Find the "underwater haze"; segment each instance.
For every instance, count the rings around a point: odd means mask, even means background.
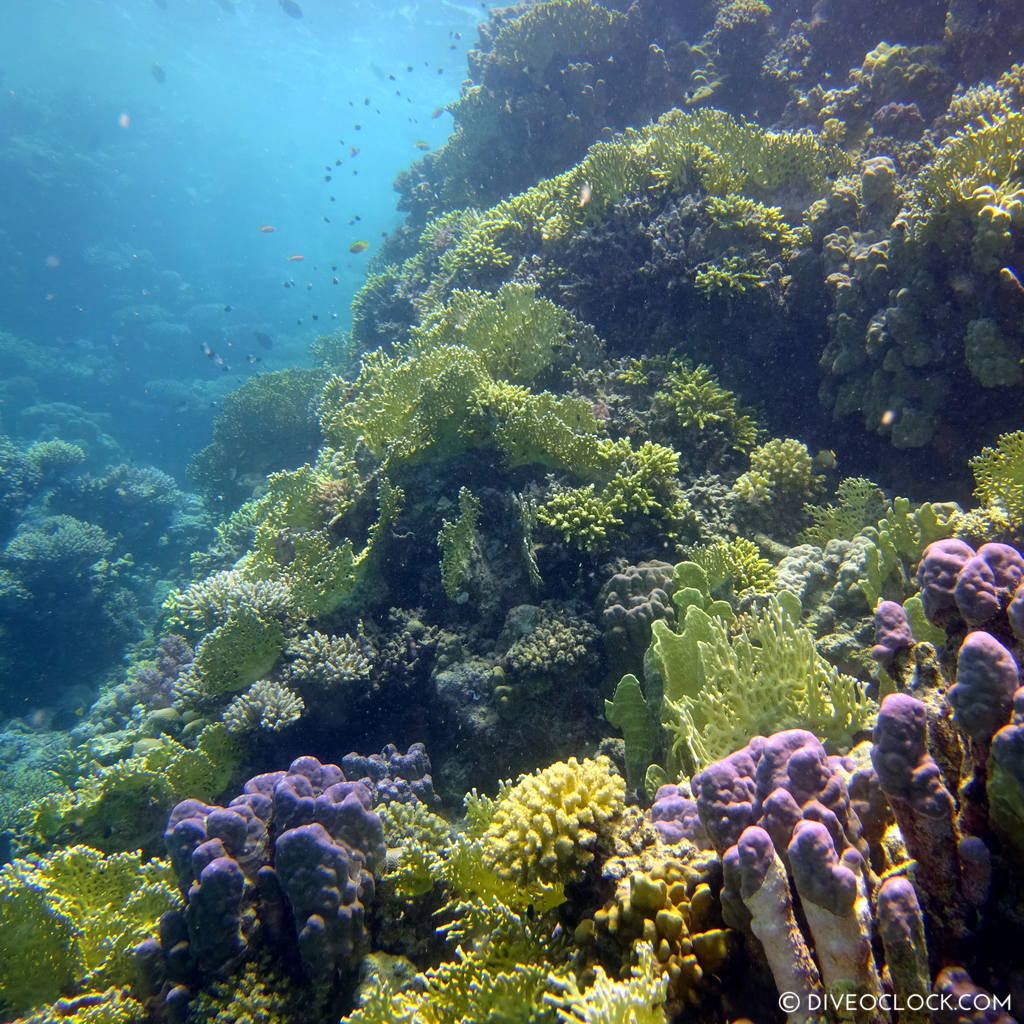
[[[0,13],[0,1015],[3,1024],[1007,1024],[1024,1019],[1024,161],[1024,27],[1019,0],[534,0],[496,8],[446,0],[377,4],[320,0],[6,0]]]
[[[178,471],[211,423],[209,403],[256,371],[302,362],[307,344],[323,330],[348,327],[350,301],[382,236],[398,223],[388,183],[417,152],[416,143],[440,144],[451,120],[430,115],[457,95],[465,54],[447,49],[454,29],[470,34],[476,12],[456,4],[396,5],[305,3],[292,17],[274,0],[267,2],[32,3],[15,0],[0,10],[0,69],[5,140],[0,183],[6,197],[0,230],[5,275],[3,328],[62,360],[99,363],[90,381],[67,383],[72,398],[115,418],[132,453]],[[270,351],[253,339],[254,330],[274,340]],[[352,243],[370,241],[364,254],[349,253]],[[186,401],[188,417],[172,414]]]

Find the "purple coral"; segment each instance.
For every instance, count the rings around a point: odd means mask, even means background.
[[[964,542],[956,539],[947,539],[934,542],[925,549],[917,573],[917,584],[921,592],[922,602],[926,616],[935,625],[944,627],[956,611],[955,589],[960,571],[975,554],[974,549]]]
[[[347,779],[360,780],[371,792],[374,804],[395,802],[433,804],[437,799],[433,788],[431,763],[424,744],[418,742],[410,745],[406,753],[402,755],[394,744],[387,744],[381,753],[364,756],[353,752],[342,758],[341,767]]]
[[[197,974],[226,971],[248,953],[250,937],[259,923],[270,942],[285,945],[284,954],[298,959],[310,981],[329,983],[365,939],[365,907],[374,894],[374,872],[383,866],[385,851],[382,823],[372,809],[371,792],[360,782],[347,780],[339,767],[303,756],[285,770],[257,776],[246,782],[243,793],[224,808],[186,799],[171,812],[165,836],[167,849],[187,902],[183,913],[167,915],[161,927],[164,977],[172,986],[164,999],[176,1003],[184,999],[181,987]],[[140,947],[139,957],[150,977],[155,977],[153,948]]]
[[[1017,587],[1007,609],[1007,617],[1014,636],[1020,641],[1024,641],[1024,580]]]
[[[789,860],[795,885],[813,938],[824,984],[829,991],[843,988],[862,993],[881,994],[881,981],[875,968],[872,954],[870,920],[867,910],[863,859],[853,847],[838,851],[827,827],[817,822],[804,820],[797,825],[788,848]]]
[[[927,712],[924,704],[906,694],[896,693],[886,697],[881,706],[873,738],[872,761],[883,789],[890,801],[909,853],[917,861],[922,893],[932,930],[937,939],[940,954],[955,947],[965,932],[965,901],[960,886],[960,865],[957,858],[957,833],[954,821],[954,802],[927,747]]]
[[[874,613],[875,642],[870,654],[887,671],[891,673],[899,654],[912,648],[915,642],[906,612],[900,603],[890,601],[881,601]]]
[[[694,776],[691,782],[701,820],[717,851],[722,854],[737,842],[742,831],[756,821],[758,810],[757,789],[754,778],[761,749],[765,741],[763,737],[754,737],[747,746],[710,765]]]
[[[899,1016],[907,1024],[928,1024],[929,1016],[925,1011],[913,1011],[909,996],[919,997],[930,988],[930,977],[922,911],[913,885],[904,877],[894,876],[886,879],[879,888],[876,899],[876,919],[893,988],[900,1002],[907,1010]]]
[[[999,543],[986,543],[960,569],[954,591],[954,596],[958,610],[968,624],[972,626],[979,626],[989,622],[1008,606],[1012,595],[1024,576],[1024,559],[1013,547]]]
[[[968,634],[959,651],[956,684],[950,688],[948,695],[957,722],[974,741],[986,743],[1008,720],[1016,691],[1020,682],[1018,666],[1012,655],[997,639],[987,632],[978,631]]]
[[[708,836],[700,819],[697,804],[686,790],[675,784],[665,784],[657,790],[650,811],[650,818],[663,841],[670,844],[687,841],[702,847],[710,846]]]
[[[276,844],[275,867],[294,920],[301,962],[308,977],[315,983],[330,982],[336,968],[350,958],[364,935],[364,902],[367,896],[361,857],[346,844],[336,842],[326,829],[317,822],[283,831]]]
[[[794,828],[801,819],[820,821],[828,828],[839,848],[858,843],[860,828],[850,805],[849,795],[839,760],[828,756],[818,737],[805,730],[790,729],[766,737],[756,737],[745,747],[712,764],[693,777],[692,785],[701,819],[717,850],[722,853],[736,842],[743,829],[754,824],[760,825],[772,836],[780,855],[784,855]]]

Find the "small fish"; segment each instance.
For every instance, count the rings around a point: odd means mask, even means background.
[[[261,362],[261,357],[250,354],[246,354],[246,360],[249,365],[253,365],[257,364]]]
[[[349,252],[355,254],[362,253],[368,248],[370,243],[365,240],[356,240],[349,248]]]
[[[204,356],[208,358],[216,365],[226,372],[230,369],[221,356],[211,347],[207,344],[201,342],[200,349]]]
[[[582,208],[586,206],[590,201],[592,197],[592,188],[589,182],[584,182],[579,190],[578,199],[578,206]]]
[[[224,313],[228,313],[232,312],[232,306],[229,304],[224,306]]]
[[[264,332],[258,331],[254,331],[253,336],[259,345],[265,349],[270,350],[273,346],[272,338]]]
[[[431,116],[434,120],[439,117],[444,113],[446,108],[442,107],[438,107],[432,112]]]
[[[151,67],[151,74],[155,81],[161,84],[166,81],[166,73],[164,68],[158,63],[154,63]]]
[[[163,10],[167,10],[167,0],[154,0],[155,4],[159,9]]]
[[[260,226],[259,231],[262,233],[271,233],[276,230],[275,226],[267,224]]]
[[[228,13],[235,14],[235,7],[231,0],[215,0],[221,8]]]
[[[360,148],[355,146],[350,146],[350,157],[354,157],[358,155],[360,151]]]
[[[817,453],[812,461],[813,466],[820,471],[829,471],[836,468],[838,461],[835,450],[828,450],[822,450]]]
[[[424,140],[416,140],[413,145],[418,149],[422,151],[426,151],[431,148],[430,144]]]
[[[303,19],[303,14],[301,7],[293,0],[279,0],[280,7],[288,16],[297,19]]]
[[[292,262],[300,262],[304,260],[304,255],[296,254],[287,257],[287,261]]]

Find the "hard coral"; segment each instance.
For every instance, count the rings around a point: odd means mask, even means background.
[[[500,876],[528,883],[532,881],[552,882],[573,880],[593,861],[599,842],[606,837],[624,806],[625,785],[606,758],[579,760],[572,758],[521,778],[499,800],[489,827],[483,837],[486,860]]]

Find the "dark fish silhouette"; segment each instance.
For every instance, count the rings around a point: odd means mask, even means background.
[[[278,0],[283,11],[289,16],[296,19],[303,19],[303,13],[301,7],[293,0]]]
[[[254,330],[253,335],[258,344],[263,348],[269,350],[273,348],[273,342],[271,337],[264,332]]]
[[[166,79],[166,73],[164,68],[158,63],[154,63],[151,67],[151,73],[156,82],[163,84]]]

